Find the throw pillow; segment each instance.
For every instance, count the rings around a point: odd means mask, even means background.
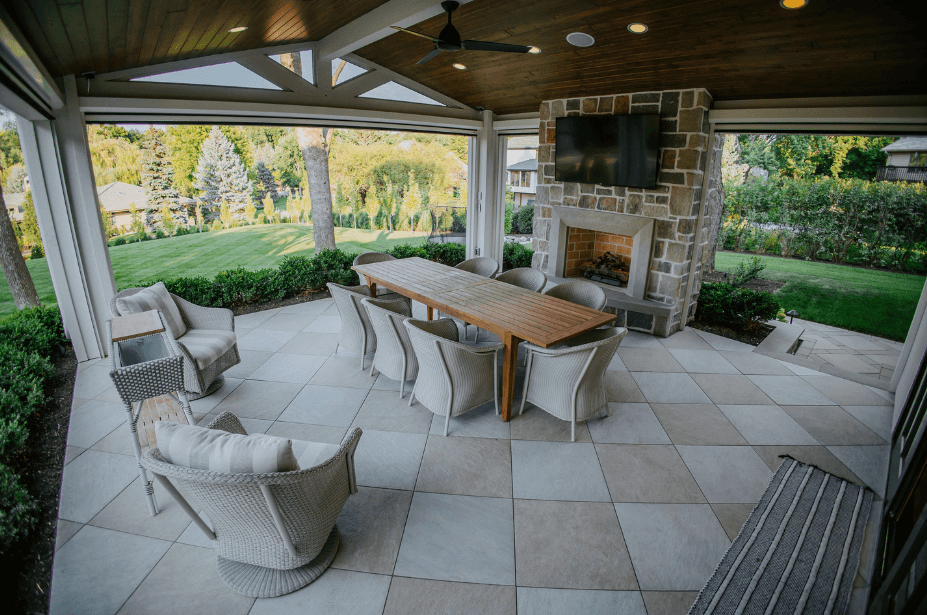
[[[163,421],[156,421],[155,429],[158,448],[166,461],[175,465],[210,471],[228,473],[265,473],[294,471],[300,469],[294,454],[291,440],[277,437],[257,434],[248,436],[218,430]]]
[[[131,296],[121,297],[116,300],[116,306],[121,314],[134,314],[156,309],[160,309],[175,339],[179,338],[186,333],[187,328],[173,299],[162,281],[146,288]]]

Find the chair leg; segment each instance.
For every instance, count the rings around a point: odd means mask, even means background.
[[[413,388],[411,393],[410,394],[409,406],[411,407],[413,404],[414,399],[415,387],[417,383],[417,381],[416,380],[416,384],[413,384]]]
[[[404,396],[404,390],[405,380],[401,380],[400,383],[400,398],[401,400]]]
[[[527,393],[530,375],[531,363],[532,357],[530,351],[527,351],[526,364],[527,365],[525,377],[525,381],[523,389],[523,394],[519,411],[519,415],[523,414],[524,407],[526,400]]]
[[[475,326],[476,329],[475,338],[474,342],[477,343],[479,342],[480,330],[481,329],[477,326]]]
[[[448,433],[450,416],[451,416],[450,410],[449,408],[446,418],[444,430],[444,436],[447,437]]]
[[[575,442],[575,431],[576,425],[575,416],[574,416],[571,422],[571,442]]]

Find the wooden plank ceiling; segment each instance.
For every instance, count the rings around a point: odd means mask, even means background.
[[[927,45],[922,18],[916,18],[906,3],[851,0],[812,0],[806,8],[791,11],[781,8],[777,0],[501,0],[478,0],[460,7],[452,19],[462,38],[538,46],[543,50],[539,56],[468,51],[443,54],[423,65],[414,64],[432,48],[429,41],[399,32],[355,52],[472,107],[481,106],[500,114],[536,112],[541,100],[642,91],[704,87],[718,100],[875,95],[927,94]],[[564,37],[576,31],[594,35],[596,44],[586,49],[571,46]],[[411,28],[437,37],[446,20],[438,16]],[[650,30],[642,35],[629,33],[626,26],[634,21],[647,24]],[[464,72],[454,69],[451,62],[461,62],[469,68]]]
[[[465,51],[443,54],[424,65],[414,64],[432,48],[429,41],[399,32],[359,50],[357,54],[473,107],[481,106],[500,114],[536,111],[541,100],[640,91],[704,87],[718,100],[873,95],[927,94],[927,42],[922,21],[902,3],[849,0],[812,0],[804,10],[787,11],[775,0],[475,0],[458,8],[453,19],[463,38],[540,46],[541,55]],[[53,76],[95,71],[99,73],[285,43],[319,40],[387,0],[19,0],[6,6]],[[570,32],[587,32],[595,37],[596,45],[583,49],[569,45],[564,38]],[[414,26],[416,30],[437,36],[446,21],[441,15]],[[645,22],[650,30],[641,36],[626,29],[631,22]],[[247,31],[233,35],[227,29],[240,25],[249,26]],[[466,72],[453,69],[452,61],[467,64]]]
[[[46,67],[55,77],[92,71],[102,73],[178,60],[289,43],[318,40],[388,1],[386,0],[212,0],[19,0],[6,4],[13,17]],[[229,33],[229,28],[247,26],[245,32]]]

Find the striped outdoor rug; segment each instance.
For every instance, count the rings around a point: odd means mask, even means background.
[[[843,614],[848,604],[872,499],[872,491],[790,458],[785,458],[759,502],[690,610],[690,615],[716,615]]]

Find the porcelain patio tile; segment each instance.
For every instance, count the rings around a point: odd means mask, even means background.
[[[133,457],[92,450],[88,450],[64,467],[58,517],[64,519],[84,523],[89,521],[138,476],[138,465]]]
[[[784,410],[821,444],[828,445],[879,445],[888,443],[850,414],[838,406],[782,406]]]
[[[236,332],[240,328],[244,328],[253,329],[273,316],[281,310],[276,308],[238,316],[234,318]]]
[[[302,384],[249,380],[245,380],[214,408],[213,413],[220,414],[225,411],[229,411],[240,417],[273,420],[279,417],[284,410],[296,396],[302,388]]]
[[[326,362],[326,357],[278,352],[271,357],[250,375],[249,379],[256,380],[304,384],[308,383],[319,369]]]
[[[817,376],[803,376],[802,379],[823,394],[835,404],[840,405],[885,405],[890,405],[885,399],[873,392],[863,385],[840,378],[827,375],[819,375]]]
[[[670,352],[679,364],[684,368],[687,373],[734,374],[741,374],[738,370],[718,352],[713,350],[704,350],[672,349],[671,347]]]
[[[664,347],[669,349],[707,350],[706,351],[713,350],[712,346],[708,343],[692,329],[680,332],[677,332],[666,338],[657,338]]]
[[[604,477],[600,468],[595,449],[592,443],[547,442],[511,440],[513,494],[515,498],[531,499],[586,501],[611,501]]]
[[[891,441],[893,421],[893,407],[886,405],[871,406],[861,405],[845,405],[841,407],[848,412],[858,420],[868,427],[887,442]]]
[[[472,437],[510,439],[511,427],[518,417],[514,416],[510,422],[502,421],[501,417],[495,414],[494,404],[490,402],[461,415],[452,418],[447,437]],[[432,413],[432,420],[429,434],[435,435],[444,434],[445,417]]]
[[[754,346],[707,332],[698,330],[694,330],[696,334],[704,340],[715,350],[720,351],[743,352],[753,352]]]
[[[365,430],[358,444],[355,454],[355,466],[358,484],[374,487],[410,490],[414,488],[426,442],[426,436],[422,434],[414,434]]]
[[[652,404],[653,411],[674,444],[681,445],[743,445],[748,443],[723,413],[714,404]]]
[[[271,599],[257,599],[248,615],[289,615],[293,613],[316,613],[328,615],[382,615],[390,583],[390,576],[333,569],[329,569],[312,583],[295,592]]]
[[[620,590],[638,590],[638,584],[619,521],[611,503],[516,500],[514,512],[515,520],[515,543],[517,583],[520,587],[554,587],[566,589]]]
[[[622,340],[620,347],[633,348],[663,348],[659,341],[655,336],[631,330]]]
[[[59,550],[66,543],[82,528],[84,524],[58,519],[55,538],[55,551]]]
[[[777,406],[739,405],[718,405],[719,409],[732,423],[751,445],[815,445],[820,444],[807,432],[787,413]]]
[[[285,313],[280,312],[256,326],[254,330],[295,331],[300,331],[310,324],[318,316],[314,314],[305,314]]]
[[[113,386],[113,382],[109,374],[109,367],[108,362],[102,362],[78,372],[75,378],[73,397],[83,399],[92,399]]]
[[[273,352],[277,352],[296,335],[296,331],[282,331],[259,329],[254,329],[245,335],[238,338],[237,342],[239,350],[251,350]]]
[[[509,615],[516,612],[516,587],[507,586],[466,583],[399,577],[393,577],[383,615],[457,615],[463,613],[478,613],[482,615]]]
[[[329,356],[334,353],[337,345],[338,337],[337,333],[331,333],[299,332],[284,346],[279,351],[285,353],[321,356]]]
[[[553,416],[531,404],[526,404],[522,415],[514,414],[510,422],[511,436],[512,440],[531,440],[557,442],[569,442],[571,438],[571,423]],[[583,422],[577,422],[576,429],[576,442],[592,442],[588,426],[603,419],[593,418]]]
[[[228,377],[244,379],[249,377],[275,353],[268,351],[245,350],[239,349],[239,354],[241,362],[227,370],[223,373]]]
[[[636,591],[618,591],[562,589],[517,587],[518,615],[559,615],[567,613],[581,613],[585,615],[612,615],[618,613],[625,615],[649,615],[640,593]]]
[[[648,591],[641,592],[646,606],[648,615],[687,615],[691,607],[695,602],[699,592],[671,591],[673,592]]]
[[[106,436],[127,420],[127,414],[125,404],[92,400],[71,411],[66,444],[83,448],[89,448]]]
[[[646,590],[700,590],[729,546],[730,541],[708,504],[640,504],[618,503],[615,507],[641,589]]]
[[[245,380],[226,376],[219,390],[212,394],[202,398],[190,401],[191,409],[194,414],[199,413],[207,413],[212,411]]]
[[[725,531],[729,539],[733,541],[739,533],[744,524],[755,506],[753,503],[741,503],[727,504],[717,503],[710,505],[712,509]]]
[[[795,376],[771,376],[756,375],[747,377],[773,401],[772,402],[781,406],[788,405],[833,405],[833,401],[799,377]],[[724,402],[734,404],[743,402]]]
[[[676,446],[679,453],[707,499],[711,503],[753,503],[758,502],[773,474],[753,449],[748,446]]]
[[[369,359],[365,362],[366,368],[363,372],[360,368],[360,362],[358,358],[352,358],[336,356],[331,356],[315,374],[310,382],[311,385],[345,387],[367,389],[371,388],[376,378],[369,375]]]
[[[140,478],[137,478],[89,521],[89,525],[159,539],[173,541],[177,539],[190,523],[190,519],[173,498],[164,489],[160,484],[155,484],[155,495],[159,511],[157,515],[152,516],[149,511]]]
[[[639,387],[645,399],[650,403],[681,404],[706,403],[710,401],[703,391],[689,375],[684,373],[666,373],[632,372],[632,376]]]
[[[512,497],[512,454],[509,440],[477,438],[446,438],[441,435],[431,435],[428,439],[415,487],[416,491],[463,495],[495,497]]]
[[[721,351],[720,354],[740,372],[745,375],[782,375],[789,376],[794,373],[776,360],[761,354],[752,352],[743,352]]]
[[[588,421],[588,427],[593,441],[597,443],[630,444],[671,444],[671,441],[648,403],[609,403],[609,417]]]
[[[632,376],[629,372],[611,371],[606,371],[604,378],[606,389],[606,395],[609,402],[630,403],[642,403],[646,401],[642,392]]]
[[[626,348],[619,346],[616,353],[630,372],[681,372],[685,371],[669,351],[663,348]]]
[[[515,585],[515,556],[512,500],[508,498],[490,498],[415,492],[394,571],[394,575],[440,580],[502,585]]]
[[[340,427],[300,423],[293,423],[277,420],[268,429],[265,434],[309,442],[315,442],[335,444],[340,444],[343,440],[348,431],[348,427]]]
[[[370,390],[352,425],[363,429],[424,434],[428,433],[432,425],[433,413],[419,404],[408,405],[408,400],[399,398],[397,394],[391,391]],[[451,430],[455,421],[451,418]]]
[[[836,476],[858,484],[863,482],[857,477],[823,445],[813,446],[754,446],[753,448],[774,473],[784,460],[782,456],[788,456],[807,464],[813,465]]]
[[[278,418],[281,421],[347,427],[351,425],[368,394],[368,390],[338,387],[308,385],[303,387]]]
[[[690,472],[674,447],[667,445],[628,445],[596,444],[596,450],[613,502],[665,503],[706,503],[705,499]]]
[[[884,498],[889,465],[889,446],[827,446],[828,450],[833,454],[880,497]]]
[[[368,487],[359,487],[358,492],[348,499],[337,520],[341,540],[338,552],[331,566],[335,568],[388,575],[392,574],[412,498],[412,492]]]
[[[738,405],[772,405],[773,401],[746,376],[740,375],[718,374],[692,374],[693,379],[715,404]]]

